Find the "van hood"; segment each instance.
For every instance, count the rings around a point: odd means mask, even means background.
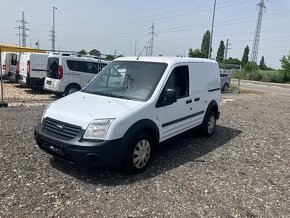
[[[75,125],[80,126],[84,129],[86,129],[92,120],[97,119],[111,118],[114,119],[118,118],[121,114],[125,113],[139,105],[144,104],[144,102],[122,99],[114,98],[110,97],[91,94],[81,92],[77,92],[70,95],[60,99],[52,103],[47,109],[43,117],[49,117],[57,120]]]

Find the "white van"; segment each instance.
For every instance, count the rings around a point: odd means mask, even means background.
[[[72,54],[59,53],[61,54],[53,54],[49,56],[48,61],[47,71],[47,75],[45,80],[44,89],[56,94],[62,95],[63,94],[67,95],[80,90],[102,70],[108,63],[108,62],[101,60],[97,57],[93,56],[84,56]]]
[[[210,136],[215,132],[216,122],[220,113],[220,77],[218,65],[216,61],[206,59],[190,58],[142,57],[138,59],[125,57],[114,60],[102,71],[82,90],[54,102],[44,111],[41,122],[35,129],[35,138],[39,147],[51,154],[78,165],[110,167],[114,169],[124,168],[131,173],[137,173],[146,169],[150,160],[152,150],[157,144],[195,127],[200,127],[205,136]]]
[[[30,88],[35,89],[40,88],[42,89],[46,75],[47,64],[48,58],[48,54],[46,53],[31,53],[25,52],[21,54],[19,66],[19,83]]]
[[[17,60],[17,53],[8,52],[4,52],[2,53],[1,54],[2,70],[2,74],[3,76],[8,75],[9,77],[9,73],[12,72],[16,72]]]

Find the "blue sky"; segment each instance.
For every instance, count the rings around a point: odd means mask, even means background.
[[[1,11],[0,15],[1,25],[0,43],[16,45],[18,41],[17,31],[14,27],[20,24],[15,21],[21,19],[21,11],[25,11],[25,16],[28,23],[26,28],[29,28],[27,41],[28,47],[31,39],[32,46],[36,40],[40,41],[41,48],[51,49],[50,34],[52,23],[52,7],[56,5],[56,33],[57,37],[56,46],[62,50],[72,50],[77,51],[81,49],[90,50],[95,48],[106,54],[113,54],[115,49],[118,54],[130,56],[135,54],[135,41],[137,41],[137,49],[139,53],[149,39],[149,28],[154,21],[157,35],[154,40],[154,55],[173,56],[187,54],[189,48],[200,48],[202,37],[205,31],[211,28],[212,13],[214,0],[154,0],[141,1],[125,0],[121,1],[113,0],[50,0],[46,1],[32,0],[16,0],[12,2],[7,0],[1,0]],[[258,12],[256,6],[259,0],[217,0],[216,18],[213,39],[213,52],[211,56],[215,57],[220,40],[229,40],[231,44],[228,56],[241,59],[244,47],[248,44],[252,48],[254,35]],[[280,67],[280,57],[289,54],[290,46],[290,0],[272,1],[266,3],[267,8],[263,19],[258,62],[263,55],[267,65],[276,68]]]

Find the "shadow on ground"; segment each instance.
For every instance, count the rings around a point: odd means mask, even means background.
[[[52,157],[50,160],[52,167],[60,171],[84,182],[92,184],[99,184],[113,186],[131,184],[141,180],[145,180],[159,175],[190,162],[205,162],[205,160],[200,159],[205,155],[226,144],[231,140],[238,136],[242,131],[222,126],[217,126],[215,134],[210,138],[201,137],[197,132],[188,132],[177,137],[160,145],[152,158],[149,168],[143,173],[136,175],[129,175],[122,173],[107,171],[103,169],[87,168],[82,168],[66,163],[59,159]]]

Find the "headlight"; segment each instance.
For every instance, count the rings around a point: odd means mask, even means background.
[[[42,114],[41,121],[42,124],[43,122],[43,120],[46,112],[50,105],[50,104],[46,106]]]
[[[113,120],[114,119],[100,119],[98,120],[93,120],[88,127],[85,133],[83,138],[86,139],[90,139],[94,140],[98,139],[100,140],[104,140],[108,129],[110,125]]]

